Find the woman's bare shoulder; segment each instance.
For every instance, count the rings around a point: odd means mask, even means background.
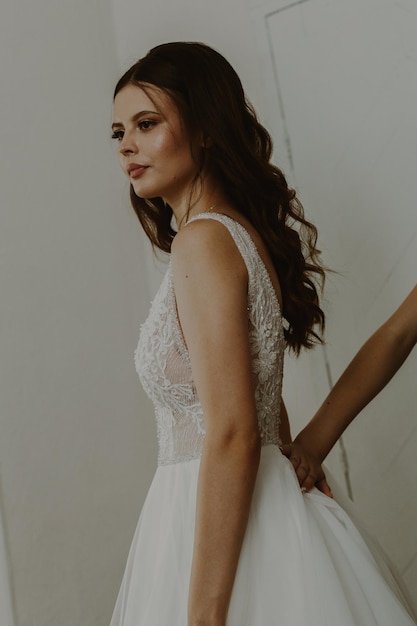
[[[174,238],[171,249],[171,253],[174,261],[177,265],[184,263],[196,263],[199,265],[203,263],[208,263],[217,267],[222,265],[222,264],[230,268],[231,265],[245,270],[245,265],[242,257],[228,229],[218,220],[204,218],[206,219],[197,219],[187,224],[178,232]]]

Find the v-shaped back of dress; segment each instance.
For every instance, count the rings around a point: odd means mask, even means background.
[[[193,379],[191,363],[177,315],[171,260],[163,281],[152,303],[148,317],[141,329],[139,340],[135,353],[136,370],[146,392],[154,404],[159,444],[158,464],[163,465],[187,461],[201,456],[205,434],[204,414]],[[189,222],[199,219],[213,219],[223,224],[228,230],[245,262],[248,274],[248,328],[252,357],[252,366],[258,422],[262,445],[280,445],[279,428],[279,417],[282,383],[283,363],[285,344],[280,307],[267,270],[250,235],[242,225],[228,216],[216,213],[203,213],[193,217]]]

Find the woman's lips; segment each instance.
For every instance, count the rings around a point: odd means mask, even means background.
[[[138,166],[136,167],[132,167],[129,172],[129,176],[134,179],[138,178],[146,171],[147,167],[148,166]]]

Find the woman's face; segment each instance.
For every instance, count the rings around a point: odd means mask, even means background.
[[[137,196],[144,198],[161,197],[172,206],[180,203],[189,190],[197,170],[197,165],[192,155],[189,139],[176,106],[167,94],[153,86],[146,87],[152,100],[142,88],[129,84],[122,89],[115,97],[112,129],[114,138],[118,141],[118,157],[122,169],[128,177]]]

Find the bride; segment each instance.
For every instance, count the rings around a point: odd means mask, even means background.
[[[270,162],[272,141],[245,97],[238,75],[223,57],[203,43],[172,43],[155,47],[124,74],[115,88],[113,131],[121,167],[130,181],[132,205],[151,244],[171,254],[167,271],[141,331],[135,357],[137,372],[155,407],[159,445],[158,468],[150,487],[133,540],[110,626],[410,626],[414,623],[394,579],[369,547],[345,511],[330,497],[320,462],[353,416],[350,407],[334,425],[327,414],[314,420],[305,432],[290,446],[289,425],[281,396],[284,349],[312,348],[325,324],[317,286],[325,276],[316,245],[316,232],[281,171]],[[347,391],[347,404],[357,410],[363,399],[351,401]]]

